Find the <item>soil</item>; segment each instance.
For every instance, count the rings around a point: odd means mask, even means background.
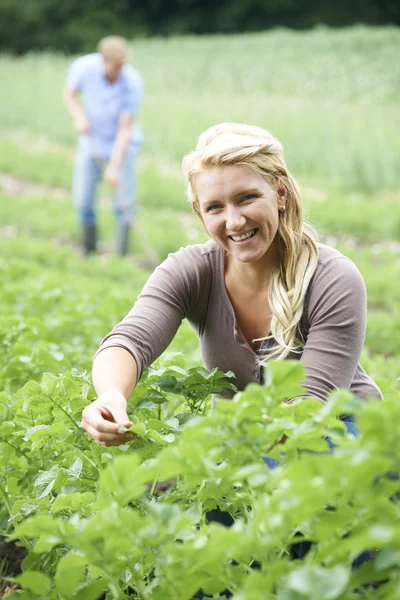
[[[3,577],[14,577],[21,573],[21,564],[27,553],[25,548],[17,546],[15,542],[8,542],[3,538],[0,537],[0,569]],[[14,585],[10,585],[9,583],[0,581],[0,598],[6,598],[9,593],[18,588]]]
[[[17,177],[14,176],[7,173],[0,172],[0,190],[8,195],[23,196],[46,195],[46,196],[50,195],[54,198],[64,198],[69,196],[69,191],[62,188],[49,186],[44,184],[40,184]]]

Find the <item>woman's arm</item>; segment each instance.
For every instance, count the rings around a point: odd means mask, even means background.
[[[108,347],[98,354],[94,360],[92,377],[94,385],[98,398],[84,409],[82,416],[82,426],[94,440],[105,446],[119,445],[133,438],[131,433],[126,433],[118,426],[128,427],[132,425],[127,414],[127,402],[137,382],[137,368],[136,361],[126,349],[118,347]]]
[[[185,248],[169,256],[152,274],[135,304],[127,316],[104,339],[94,361],[93,370],[93,382],[98,396],[97,400],[87,407],[83,413],[82,426],[92,438],[104,445],[116,445],[126,442],[128,438],[118,430],[118,425],[131,426],[126,411],[127,401],[143,371],[154,362],[169,345],[183,320],[190,313],[193,322],[201,322],[207,307],[208,288],[210,276],[207,257],[202,254],[202,245]]]

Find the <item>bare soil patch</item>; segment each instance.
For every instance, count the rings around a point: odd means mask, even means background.
[[[14,577],[21,573],[21,564],[27,553],[26,549],[17,545],[13,542],[7,542],[5,538],[0,538],[0,565],[2,565],[2,569],[1,573],[3,577]],[[7,582],[0,581],[0,598],[5,598],[18,587]]]
[[[63,188],[53,187],[22,179],[6,173],[0,173],[0,188],[3,193],[13,196],[51,196],[55,198],[65,198],[69,196],[69,192]]]

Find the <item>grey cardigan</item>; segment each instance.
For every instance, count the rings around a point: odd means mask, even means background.
[[[139,379],[143,372],[169,345],[185,317],[199,337],[203,360],[208,370],[217,367],[223,371],[231,370],[235,373],[237,386],[240,391],[250,382],[262,382],[262,370],[258,356],[245,339],[239,327],[225,286],[224,271],[224,252],[213,240],[203,244],[188,246],[171,255],[153,272],[134,306],[126,317],[104,338],[98,352],[110,346],[119,346],[129,351],[136,360]],[[349,389],[359,397],[381,398],[381,392],[359,363],[365,335],[367,307],[365,285],[361,275],[352,261],[331,247],[319,245],[318,265],[307,291],[300,327],[305,343],[301,353],[290,354],[287,358],[303,360],[307,377],[303,383],[308,395],[324,400],[329,392],[336,388]]]

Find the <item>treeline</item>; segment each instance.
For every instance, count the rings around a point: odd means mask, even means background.
[[[340,27],[361,23],[377,25],[400,25],[400,0],[288,0],[115,0],[65,0],[30,0],[26,2],[11,0],[0,0],[0,50],[20,54],[33,50],[54,49],[69,53],[92,51],[97,41],[106,34],[115,33],[131,38],[157,35],[164,36],[183,34],[231,33],[257,31],[279,26],[300,29],[309,28],[318,24]]]

